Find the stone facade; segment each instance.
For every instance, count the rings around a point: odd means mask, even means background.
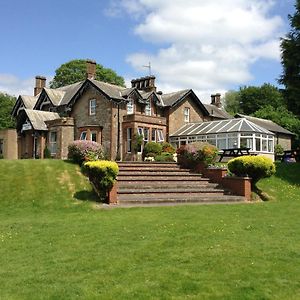
[[[15,129],[3,129],[5,130],[0,130],[0,157],[2,157],[5,159],[17,159],[18,157],[17,138],[17,133]]]
[[[291,150],[292,144],[291,136],[288,136],[284,134],[278,134],[280,133],[276,134],[275,139],[275,144],[280,144],[283,148],[285,150]]]

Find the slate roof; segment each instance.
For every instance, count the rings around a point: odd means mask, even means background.
[[[44,88],[44,89],[52,103],[54,104],[52,105],[58,106],[63,98],[66,92],[61,90],[57,89]]]
[[[275,134],[266,129],[250,121],[245,118],[232,118],[234,119],[224,120],[213,121],[198,123],[188,123],[183,126],[173,134],[169,137],[187,136],[202,135],[210,134],[231,133],[241,132],[258,133],[264,134],[273,135]]]
[[[56,119],[60,119],[60,117],[58,113],[42,111],[38,110],[26,109],[24,110],[34,130],[48,130],[46,125],[45,122],[46,121],[54,120]]]
[[[113,99],[120,100],[124,100],[124,98],[122,96],[122,92],[127,89],[126,88],[119,86],[103,82],[95,80],[90,80],[93,84],[103,91],[106,95]]]
[[[189,89],[185,89],[187,90],[183,90],[171,93],[166,94],[162,94],[160,97],[160,98],[162,101],[163,106],[172,106],[175,104],[187,94],[192,90]]]
[[[85,81],[82,81],[69,85],[59,88],[55,89],[58,91],[60,91],[64,92],[64,94],[59,104],[60,105],[64,105],[68,104],[71,99],[72,99],[82,86]]]
[[[245,118],[250,121],[258,125],[267,129],[272,132],[276,133],[280,133],[290,135],[295,135],[295,134],[277,124],[270,120],[254,117],[241,114],[236,114],[235,117],[241,118]]]
[[[32,109],[35,105],[37,101],[39,95],[35,96],[32,96],[22,95],[20,96],[24,104],[25,108],[30,109]]]
[[[208,104],[204,104],[205,107],[209,113],[210,116],[215,118],[222,119],[230,119],[234,117],[232,116],[224,110],[215,106],[216,105]]]

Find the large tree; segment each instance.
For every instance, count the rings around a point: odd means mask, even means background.
[[[243,113],[249,115],[254,113],[258,110],[268,105],[275,107],[284,106],[284,102],[282,94],[277,87],[266,83],[261,86],[248,86],[240,87],[239,91],[229,91],[225,96],[225,108],[229,113],[234,114],[238,112]]]
[[[280,83],[284,84],[285,88],[284,96],[287,103],[289,110],[300,116],[300,0],[296,0],[295,6],[296,10],[293,16],[289,15],[291,29],[287,36],[281,40],[281,59],[283,67],[283,73],[280,79]]]
[[[15,123],[11,116],[11,112],[16,101],[16,98],[5,93],[0,92],[0,129],[10,128],[14,128],[15,127]]]
[[[63,64],[56,70],[54,78],[50,83],[50,88],[57,88],[71,84],[77,82],[82,81],[86,79],[86,60],[80,59],[76,59]],[[96,80],[102,81],[122,86],[125,86],[124,78],[118,75],[112,70],[108,68],[104,68],[102,65],[98,64],[96,66]]]

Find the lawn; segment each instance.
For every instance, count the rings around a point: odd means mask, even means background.
[[[98,209],[95,204],[95,198],[88,184],[75,165],[66,162],[53,160],[35,160],[10,161],[0,160],[0,299],[188,299],[300,299],[300,164],[279,164],[276,176],[261,181],[258,186],[275,199],[263,203],[228,205],[215,205],[114,209]]]

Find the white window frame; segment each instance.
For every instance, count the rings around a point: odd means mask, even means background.
[[[127,153],[131,153],[132,151],[132,135],[133,129],[131,128],[127,128]]]
[[[189,121],[190,123],[190,108],[186,107],[184,109],[184,122],[188,123]]]
[[[57,152],[57,131],[50,131],[49,134],[49,148],[51,155],[55,155]],[[52,138],[55,137],[55,139]]]
[[[161,129],[157,129],[157,141],[159,142],[163,142],[164,140],[163,130]]]
[[[146,105],[145,108],[145,115],[150,116],[151,116],[151,105],[150,100],[149,100]]]
[[[89,115],[96,115],[96,105],[97,107],[96,103],[96,99],[90,99],[89,102]]]
[[[98,138],[98,136],[97,138],[98,132],[96,131],[91,131],[90,134],[90,140],[96,142],[97,142]],[[95,136],[95,140],[92,140],[94,139],[92,138],[94,134]]]
[[[79,140],[87,140],[87,131],[82,131],[80,134]]]
[[[133,99],[129,98],[128,101],[129,101],[126,106],[128,116],[130,114],[134,114],[134,103]]]

